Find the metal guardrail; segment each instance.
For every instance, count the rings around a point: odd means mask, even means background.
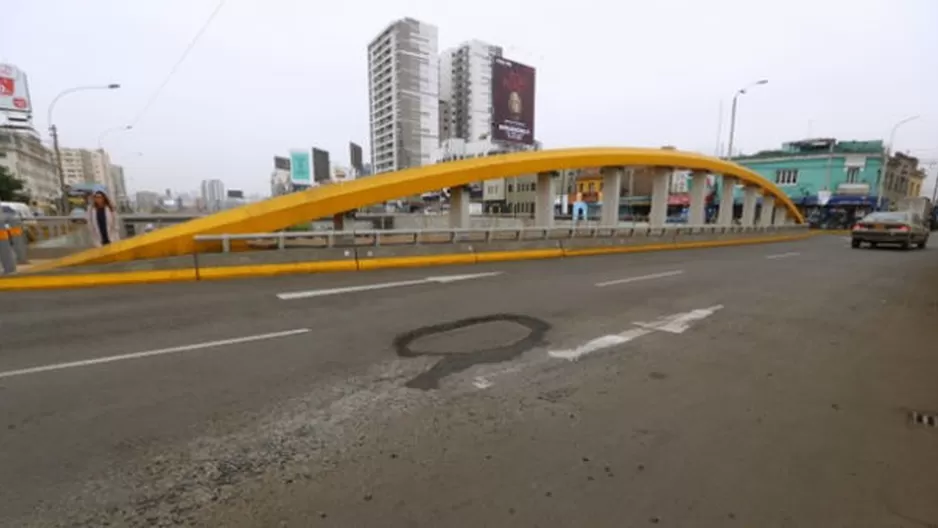
[[[331,248],[367,247],[452,244],[474,242],[482,243],[595,238],[659,237],[687,235],[710,235],[756,233],[771,233],[806,230],[808,226],[800,225],[766,226],[721,226],[715,225],[693,226],[688,225],[656,227],[637,225],[633,226],[593,226],[500,228],[478,229],[428,229],[406,230],[399,229],[377,230],[319,231],[200,235],[193,237],[201,252],[210,252],[210,243],[220,243],[220,252],[225,253],[231,252],[233,242],[246,242],[249,249],[262,250],[275,250]]]

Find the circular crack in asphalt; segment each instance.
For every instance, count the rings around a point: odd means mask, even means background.
[[[544,343],[546,334],[550,328],[550,324],[540,319],[524,315],[514,314],[494,314],[474,317],[417,328],[399,335],[393,341],[393,346],[399,357],[410,358],[421,356],[433,356],[442,357],[431,368],[408,381],[406,387],[424,390],[438,389],[441,379],[479,364],[501,363],[516,358],[526,351]],[[437,352],[416,352],[412,347],[415,342],[429,336],[493,322],[512,322],[525,328],[529,331],[525,337],[504,345],[458,354],[443,351]]]

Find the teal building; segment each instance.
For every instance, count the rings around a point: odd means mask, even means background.
[[[736,157],[731,160],[750,169],[779,186],[799,208],[808,213],[822,207],[841,207],[865,210],[872,210],[878,202],[876,197],[884,156],[884,145],[881,140],[859,141],[838,141],[832,138],[820,138],[784,143],[781,149],[763,151],[750,155]],[[742,203],[742,187],[737,187],[735,194],[735,203]],[[888,205],[895,197],[886,195],[883,204]]]

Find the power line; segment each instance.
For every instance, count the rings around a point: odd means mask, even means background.
[[[135,127],[140,120],[155,102],[189,54],[225,4],[226,0],[219,0],[218,4],[189,43],[166,77],[141,110],[131,122],[130,127]]]

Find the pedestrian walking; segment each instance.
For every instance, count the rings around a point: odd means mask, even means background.
[[[92,196],[87,213],[87,220],[91,235],[92,242],[95,247],[105,246],[113,243],[119,241],[120,237],[119,225],[114,207],[108,195],[102,190],[97,190]]]

